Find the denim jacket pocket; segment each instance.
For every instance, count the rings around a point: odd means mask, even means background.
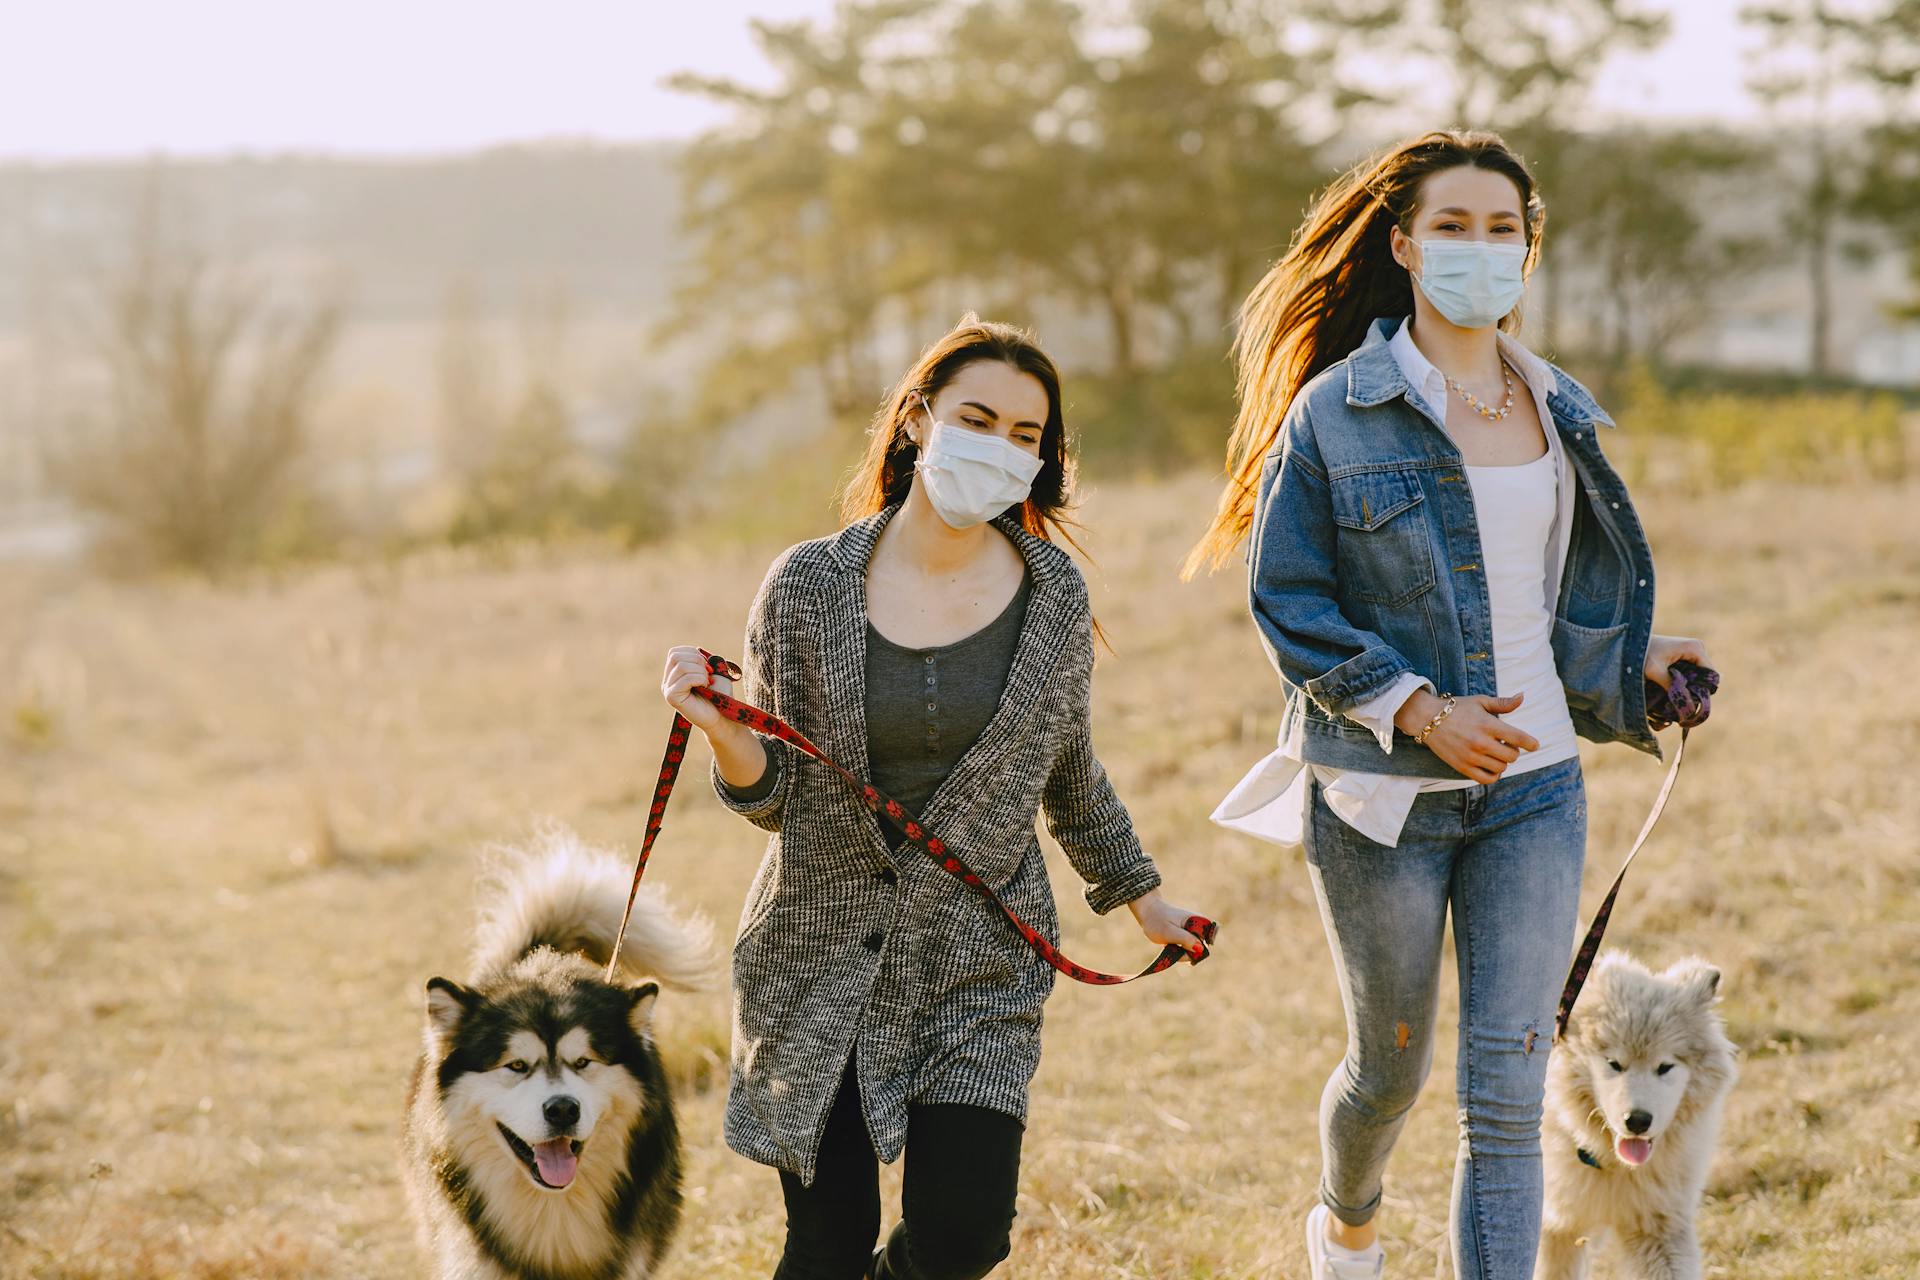
[[[1600,516],[1605,500],[1597,489],[1584,489],[1585,505],[1575,513],[1567,558],[1565,614],[1573,623],[1588,629],[1613,627],[1626,620],[1631,602],[1631,552],[1616,529]]]
[[[1334,477],[1329,482],[1333,520],[1338,527],[1337,572],[1340,592],[1356,600],[1390,606],[1404,605],[1435,585],[1435,569],[1430,534],[1422,505],[1426,497],[1416,476],[1411,471],[1366,471]]]
[[[1624,719],[1623,670],[1629,670],[1626,647],[1629,622],[1600,628],[1584,626],[1563,617],[1554,619],[1551,641],[1568,708],[1586,712],[1618,732]]]

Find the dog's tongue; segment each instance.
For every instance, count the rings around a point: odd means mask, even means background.
[[[1620,1159],[1631,1165],[1640,1165],[1645,1163],[1649,1157],[1652,1145],[1650,1139],[1634,1137],[1622,1137],[1616,1141],[1616,1152]]]
[[[577,1161],[570,1138],[557,1138],[533,1144],[532,1148],[540,1177],[550,1187],[563,1188],[569,1185],[575,1176]]]

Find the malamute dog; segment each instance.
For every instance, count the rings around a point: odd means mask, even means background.
[[[436,977],[427,982],[424,1048],[410,1087],[401,1161],[410,1207],[437,1277],[453,1280],[646,1280],[678,1225],[682,1160],[671,1101],[650,1018],[659,987],[641,974],[690,989],[704,984],[712,967],[705,923],[678,921],[651,890],[641,890],[623,947],[621,982],[607,983],[604,969],[630,886],[630,869],[556,829],[525,850],[499,852],[483,880],[470,983]]]
[[[1618,1241],[1625,1274],[1640,1280],[1698,1280],[1702,1260],[1694,1220],[1716,1143],[1723,1102],[1737,1076],[1735,1053],[1714,1005],[1721,974],[1699,958],[1681,961],[1658,975],[1619,951],[1600,956],[1561,1043],[1553,1048],[1549,1063],[1543,1141],[1546,1198],[1535,1280],[1581,1280],[1590,1257],[1610,1230]]]

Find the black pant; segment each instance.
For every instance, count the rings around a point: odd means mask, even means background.
[[[1007,1113],[965,1104],[928,1104],[909,1107],[901,1220],[889,1237],[877,1274],[882,1280],[979,1280],[1009,1254],[1023,1125]],[[773,1280],[857,1280],[866,1275],[880,1223],[878,1163],[861,1109],[853,1063],[850,1059],[831,1109],[819,1152],[813,1186],[804,1188],[796,1174],[780,1171],[788,1219],[785,1249]]]

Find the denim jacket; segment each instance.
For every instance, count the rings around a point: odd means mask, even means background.
[[[1280,738],[1296,737],[1307,762],[1382,773],[1446,778],[1464,776],[1397,729],[1392,752],[1344,713],[1412,670],[1456,696],[1496,694],[1491,612],[1472,494],[1453,440],[1405,379],[1387,344],[1401,317],[1375,319],[1361,347],[1308,382],[1291,402],[1261,474],[1249,542],[1251,612],[1287,694]],[[1597,427],[1615,425],[1586,389],[1555,366],[1556,389],[1547,397],[1553,425],[1572,461],[1576,480],[1572,529],[1554,612],[1552,644],[1575,732],[1595,742],[1620,741],[1660,757],[1659,744],[1646,719],[1643,669],[1652,629],[1655,577],[1649,545],[1622,481],[1598,448]]]

